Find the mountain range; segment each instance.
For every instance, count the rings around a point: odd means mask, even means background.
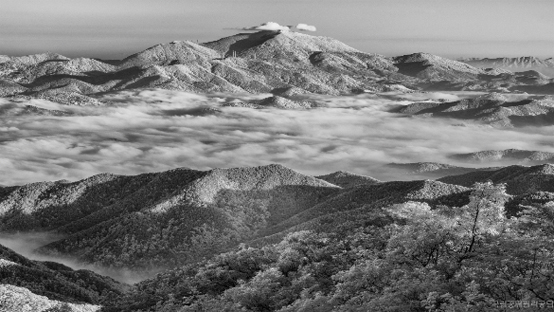
[[[188,41],[177,41],[156,45],[119,61],[107,61],[83,58],[71,59],[55,53],[49,53],[17,57],[1,56],[0,61],[0,96],[14,98],[42,98],[65,104],[98,105],[102,103],[98,96],[106,92],[142,88],[159,88],[197,92],[237,92],[286,94],[287,89],[295,89],[305,93],[328,94],[341,94],[390,91],[400,85],[405,90],[424,90],[523,91],[549,95],[554,92],[552,79],[534,71],[515,73],[501,69],[487,69],[425,53],[417,53],[395,57],[389,57],[360,51],[337,40],[325,37],[318,37],[291,31],[261,31],[254,33],[238,34],[215,41],[199,44]]]
[[[271,236],[281,237],[287,232],[325,215],[363,207],[369,205],[399,203],[406,200],[457,202],[456,196],[467,189],[430,181],[382,182],[370,177],[341,172],[315,178],[301,174],[280,165],[201,171],[182,169],[135,176],[97,175],[84,180],[69,183],[64,181],[35,183],[17,187],[0,188],[0,232],[43,231],[60,234],[65,236],[40,248],[38,252],[54,256],[59,255],[69,256],[85,263],[115,268],[133,269],[139,271],[166,268],[193,261],[239,243]]]
[[[462,120],[470,120],[501,127],[513,127],[540,126],[551,125],[554,121],[554,99],[550,96],[541,96],[529,97],[522,100],[510,100],[505,94],[499,93],[490,93],[474,98],[469,98],[451,102],[418,102],[403,106],[392,111],[409,115],[417,115],[431,117],[451,118]]]
[[[508,149],[504,150],[489,150],[470,153],[463,153],[450,155],[450,159],[471,163],[484,163],[498,161],[515,161],[523,164],[536,165],[546,163],[554,163],[554,153],[541,151],[535,151],[515,149]]]
[[[476,67],[505,69],[514,72],[520,72],[532,70],[539,72],[550,77],[554,77],[554,58],[541,59],[530,56],[525,57],[519,57],[511,58],[507,57],[501,58],[463,58],[458,60],[460,61]]]
[[[412,179],[435,179],[446,176],[457,175],[478,171],[488,171],[498,169],[493,167],[478,168],[457,166],[448,164],[433,162],[416,162],[412,163],[390,163],[385,166],[392,173],[396,173],[401,176],[403,175]]]
[[[102,174],[74,182],[42,182],[19,186],[0,188],[0,232],[33,232],[40,231],[59,234],[63,237],[36,250],[44,254],[69,256],[85,263],[108,267],[141,270],[160,269],[190,262],[240,243],[272,236],[280,237],[289,231],[305,227],[322,217],[355,209],[384,206],[416,199],[423,202],[462,205],[467,199],[467,190],[476,182],[491,180],[500,183],[507,183],[509,192],[515,195],[540,191],[554,192],[549,182],[552,176],[551,166],[527,167],[515,166],[498,169],[476,169],[466,174],[441,178],[438,182],[429,180],[388,182],[350,173],[341,172],[315,177],[304,175],[280,165],[247,168],[219,169],[204,171],[181,169],[135,176],[122,176]]]
[[[131,272],[158,272],[179,267],[178,271],[169,271],[140,285],[167,283],[166,277],[174,281],[199,261],[244,245],[259,248],[277,243],[289,235],[303,231],[332,232],[350,223],[375,222],[381,208],[413,202],[425,203],[431,207],[461,207],[469,203],[473,185],[478,182],[505,183],[511,198],[506,206],[509,215],[518,215],[522,205],[544,203],[554,199],[554,165],[512,166],[476,171],[442,178],[438,180],[380,181],[370,177],[341,171],[316,177],[305,175],[279,165],[201,171],[182,168],[164,172],[127,176],[102,174],[78,181],[39,182],[26,185],[0,188],[0,230],[5,233],[37,232],[56,233],[62,237],[37,249],[34,253],[63,258],[68,257],[82,263],[115,269],[127,269]],[[129,286],[86,270],[77,270],[49,261],[43,262],[30,260],[5,247],[0,247],[0,273],[2,277],[2,291],[10,296],[6,304],[20,306],[21,297],[32,298],[32,302],[50,307],[63,305],[67,311],[96,311],[100,305],[122,301]],[[150,305],[155,303],[133,297],[135,301]]]

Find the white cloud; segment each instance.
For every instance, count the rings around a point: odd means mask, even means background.
[[[293,29],[295,30],[302,31],[307,31],[314,32],[317,30],[315,26],[302,23],[297,24],[296,26],[290,25],[287,26],[281,25],[275,22],[267,22],[257,26],[255,26],[240,28],[240,30],[255,31],[267,30],[276,31],[285,31]]]
[[[309,31],[313,32],[317,31],[317,28],[315,26],[302,23],[299,23],[296,27],[297,30],[304,31]]]
[[[290,27],[286,26],[283,26],[277,23],[273,22],[268,22],[262,24],[258,26],[247,27],[241,28],[241,30],[245,30],[254,31],[262,30],[281,31],[290,30]]]

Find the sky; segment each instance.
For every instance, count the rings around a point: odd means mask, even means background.
[[[176,40],[210,41],[235,34],[238,28],[249,27],[272,21],[284,25],[303,23],[316,26],[318,30],[313,35],[333,37],[363,51],[393,56],[419,52],[426,52],[452,58],[471,56],[478,57],[512,57],[519,56],[554,57],[554,0],[316,0],[56,0],[1,0],[0,19],[0,55],[25,55],[49,51],[72,57],[82,56],[109,59],[120,59],[156,44]]]

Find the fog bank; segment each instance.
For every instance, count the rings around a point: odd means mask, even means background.
[[[14,185],[47,180],[77,180],[102,172],[129,174],[167,170],[178,167],[187,167],[204,170],[219,167],[257,166],[278,163],[307,174],[317,175],[339,170],[345,170],[382,179],[405,179],[401,176],[393,176],[381,166],[387,163],[429,161],[457,164],[447,156],[454,153],[465,153],[483,150],[512,148],[551,151],[554,144],[554,127],[519,129],[499,129],[466,121],[410,117],[388,112],[391,108],[413,102],[442,99],[450,101],[477,95],[473,93],[364,94],[353,96],[311,96],[306,99],[317,103],[319,108],[288,110],[271,107],[261,109],[225,106],[231,100],[245,101],[269,95],[237,95],[233,94],[199,95],[176,91],[160,90],[140,91],[126,91],[104,96],[101,100],[109,104],[98,107],[65,106],[42,100],[20,101],[0,100],[0,185]],[[66,112],[61,116],[49,116],[25,113],[25,105]]]
[[[139,272],[123,269],[119,269],[107,268],[83,263],[69,257],[61,256],[46,255],[37,253],[36,249],[62,238],[62,235],[42,232],[34,232],[32,233],[13,233],[15,234],[0,233],[0,244],[31,260],[44,261],[50,261],[63,264],[75,270],[84,269],[93,271],[98,274],[111,277],[116,280],[124,283],[133,284],[154,276],[159,271],[145,272]]]

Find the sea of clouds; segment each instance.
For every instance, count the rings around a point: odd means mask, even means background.
[[[200,95],[183,92],[153,89],[140,91],[126,91],[104,96],[105,106],[87,107],[62,105],[43,100],[16,100],[0,99],[0,185],[19,185],[32,182],[63,179],[76,180],[103,172],[108,172],[127,175],[186,167],[203,170],[279,163],[303,173],[315,175],[342,170],[368,175],[385,180],[410,178],[393,174],[382,165],[393,162],[431,161],[455,164],[447,155],[485,150],[514,148],[534,150],[551,150],[554,145],[554,127],[515,129],[499,129],[466,121],[405,116],[389,111],[395,107],[413,102],[443,99],[449,101],[478,95],[470,93],[410,93],[364,94],[352,96],[312,96],[307,98],[318,104],[317,108],[288,110],[271,107],[260,109],[224,106],[232,100],[248,101],[263,98],[271,95],[252,95],[220,94]],[[60,116],[43,115],[25,110],[26,105],[63,112]]]

